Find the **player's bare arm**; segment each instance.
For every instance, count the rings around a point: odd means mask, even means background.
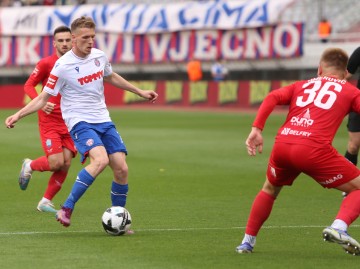
[[[250,156],[255,156],[257,151],[260,153],[262,153],[263,147],[263,143],[262,130],[256,127],[252,127],[252,129],[246,141],[247,151]]]
[[[104,77],[104,81],[109,83],[117,87],[131,92],[145,99],[147,99],[153,103],[155,102],[158,96],[156,92],[151,90],[147,90],[147,91],[139,89],[116,73],[113,72],[111,75]]]
[[[41,94],[30,102],[24,107],[20,110],[14,114],[10,116],[5,120],[5,124],[7,128],[13,128],[15,127],[15,123],[20,120],[20,119],[37,111],[46,105],[47,101],[50,97],[51,95],[43,91]]]

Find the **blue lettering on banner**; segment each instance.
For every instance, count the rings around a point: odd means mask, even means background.
[[[48,31],[51,31],[53,26],[53,21],[54,17],[57,18],[59,18],[63,25],[65,25],[70,26],[73,16],[75,13],[79,8],[79,6],[75,6],[74,8],[68,15],[64,14],[61,13],[61,9],[55,9],[53,15],[55,16],[49,16],[48,19]]]
[[[195,23],[199,21],[198,20],[197,18],[191,18],[187,20],[186,19],[186,13],[188,12],[186,12],[189,7],[190,9],[190,6],[189,6],[185,8],[180,10],[178,13],[180,14],[178,15],[179,21],[182,26],[186,26],[186,25],[190,24],[190,25]]]
[[[221,30],[225,30],[274,25],[280,22],[280,18],[281,12],[294,0],[260,0],[256,1],[246,0],[215,0],[217,1],[195,2],[190,2],[171,4],[134,4],[130,3],[116,4],[90,5],[60,6],[34,7],[27,9],[13,7],[3,12],[0,21],[0,27],[3,35],[51,35],[53,30],[60,25],[65,25],[69,26],[73,20],[83,15],[92,17],[97,25],[97,30],[103,32],[141,34],[150,33],[173,32],[188,30],[202,30],[206,29]]]
[[[168,23],[167,25],[165,10],[161,10],[159,14],[154,17],[153,18],[151,22],[147,28],[148,31],[154,27],[165,30],[168,29]]]

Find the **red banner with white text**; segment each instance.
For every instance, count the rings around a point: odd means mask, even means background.
[[[303,53],[303,37],[304,25],[300,23],[285,23],[277,25],[258,28],[248,28],[232,30],[194,30],[169,33],[141,34],[97,33],[96,38],[96,47],[103,50],[113,65],[127,63],[134,64],[169,63],[186,62],[193,57],[202,61],[210,61],[220,58],[231,61],[244,60],[279,59],[301,57]],[[12,67],[27,66],[34,66],[41,58],[54,54],[54,49],[51,36],[0,36],[0,66]]]

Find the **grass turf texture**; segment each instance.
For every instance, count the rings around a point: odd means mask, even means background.
[[[285,118],[284,114],[274,114],[269,119],[264,132],[265,145],[263,154],[254,158],[247,156],[244,144],[255,114],[166,111],[111,110],[112,117],[129,150],[128,158],[130,189],[127,206],[132,216],[135,235],[115,237],[106,234],[101,227],[101,215],[110,204],[109,194],[112,176],[109,167],[102,173],[78,203],[72,216],[72,225],[68,228],[61,227],[52,214],[36,212],[36,206],[43,194],[50,174],[35,172],[27,190],[22,192],[18,187],[17,178],[23,157],[36,158],[42,154],[38,135],[36,114],[24,119],[12,130],[7,130],[4,125],[0,135],[1,155],[0,204],[0,268],[32,268],[130,268],[138,269],[233,268],[338,268],[342,267],[357,268],[360,258],[346,254],[339,245],[322,242],[321,230],[331,223],[338,210],[341,200],[341,193],[334,190],[324,190],[306,176],[300,176],[292,188],[284,188],[276,203],[272,214],[259,235],[253,255],[240,255],[235,252],[235,248],[241,241],[252,201],[263,184],[267,161],[275,132]],[[63,188],[53,201],[57,207],[64,202],[81,167],[79,156],[75,158]],[[341,153],[345,151],[347,140],[345,121],[333,143]],[[349,231],[353,237],[360,239],[358,220]],[[14,111],[4,110],[0,114],[3,120]]]

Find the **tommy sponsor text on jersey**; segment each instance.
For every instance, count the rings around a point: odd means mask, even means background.
[[[93,48],[90,54],[84,58],[80,58],[70,51],[63,55],[57,62],[51,73],[48,83],[44,89],[51,95],[56,95],[59,93],[62,95],[61,106],[63,117],[67,126],[70,131],[74,125],[81,121],[85,121],[89,123],[94,123],[107,122],[111,121],[109,113],[105,103],[103,78],[112,74],[112,67],[103,51]],[[81,102],[74,102],[74,100],[81,100]]]

